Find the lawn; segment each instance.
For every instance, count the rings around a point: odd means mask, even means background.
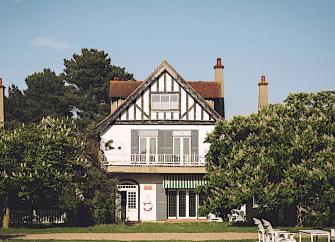
[[[130,225],[121,224],[103,225],[99,225],[88,227],[55,227],[33,228],[12,228],[5,230],[0,229],[0,234],[27,233],[25,234],[40,233],[85,233],[89,232],[94,233],[164,233],[162,232],[171,233],[201,233],[207,232],[211,233],[220,232],[257,232],[257,226],[237,226],[227,222],[219,223],[209,223],[205,222],[201,223],[181,223],[159,222],[153,223],[146,222]],[[294,232],[302,228],[292,227],[280,228],[287,231]]]

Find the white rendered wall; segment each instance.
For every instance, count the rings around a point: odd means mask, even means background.
[[[148,129],[173,130],[190,130],[194,129],[198,130],[199,140],[199,155],[200,157],[204,156],[207,152],[209,148],[209,143],[203,143],[208,133],[209,133],[214,129],[215,125],[114,125],[105,133],[101,137],[101,149],[104,150],[104,144],[110,140],[113,140],[112,147],[113,145],[114,149],[105,151],[107,161],[130,161],[131,147],[131,129],[142,130]]]
[[[143,221],[155,221],[156,219],[156,184],[140,184],[140,207],[139,205],[140,211],[140,220]]]

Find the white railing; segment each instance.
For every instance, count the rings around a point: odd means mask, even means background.
[[[128,156],[114,155],[109,155],[107,154],[103,163],[103,165],[122,166],[161,166],[184,167],[182,166],[192,167],[205,166],[205,161],[204,157],[197,154],[184,155],[166,154],[132,154]]]
[[[37,209],[39,210],[12,210],[11,213],[11,223],[18,224],[26,224],[39,223],[46,224],[57,223],[57,224],[61,223],[65,223],[66,215],[66,214],[61,212],[58,210]]]

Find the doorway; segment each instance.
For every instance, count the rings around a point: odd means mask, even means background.
[[[200,214],[198,213],[199,203],[199,195],[194,192],[196,191],[192,190],[169,190],[168,193],[168,218],[173,219],[196,219],[200,217]]]
[[[181,164],[185,162],[190,162],[191,160],[191,138],[189,137],[174,137],[173,142],[173,153],[175,157],[175,161],[177,161],[181,163]]]
[[[140,137],[139,140],[139,146],[140,162],[155,162],[157,159],[157,137]]]
[[[130,183],[126,182],[128,183],[123,183],[119,185],[117,185],[118,190],[121,194],[121,220],[124,221],[138,221],[138,186],[139,185]]]

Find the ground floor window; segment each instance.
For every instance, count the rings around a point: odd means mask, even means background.
[[[196,194],[194,190],[181,189],[178,189],[174,190],[168,190],[168,218],[170,219],[174,219],[179,218],[177,219],[190,218],[194,218],[205,217],[198,213],[199,206],[202,202],[202,194]]]

